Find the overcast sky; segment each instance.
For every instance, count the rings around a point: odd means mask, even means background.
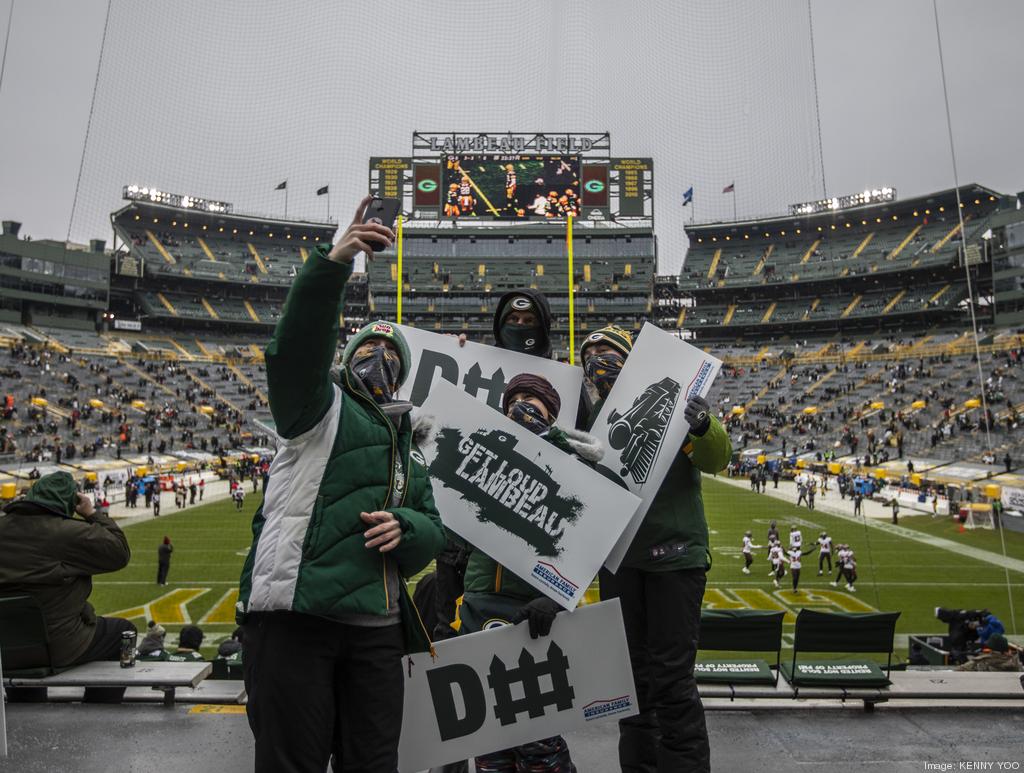
[[[24,222],[24,232],[39,238],[109,238],[108,213],[119,205],[121,186],[132,182],[232,201],[238,210],[281,213],[284,197],[273,186],[288,178],[291,215],[322,216],[326,202],[313,192],[330,183],[334,210],[348,207],[365,188],[369,155],[408,155],[412,130],[610,131],[614,155],[654,157],[656,220],[662,272],[678,271],[686,246],[682,192],[693,184],[697,220],[732,218],[732,197],[719,192],[734,181],[740,218],[781,213],[792,203],[821,196],[823,172],[829,196],[892,184],[903,198],[953,185],[931,0],[812,1],[824,171],[819,154],[806,0],[654,0],[625,4],[618,0],[378,2],[114,0],[77,204],[73,207],[106,13],[104,0],[15,0],[0,96],[0,217]],[[1011,193],[1024,188],[1020,46],[1024,4],[1021,0],[938,1],[960,179]],[[0,0],[0,31],[6,33],[11,0]]]

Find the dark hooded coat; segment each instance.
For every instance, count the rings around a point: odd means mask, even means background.
[[[129,564],[130,552],[126,536],[111,518],[98,512],[88,521],[75,517],[77,487],[70,473],[58,472],[40,478],[27,495],[8,504],[0,516],[0,596],[30,595],[42,609],[50,645],[51,664],[58,667],[70,665],[85,653],[95,633],[96,613],[87,600],[92,591],[92,575],[119,570]]]

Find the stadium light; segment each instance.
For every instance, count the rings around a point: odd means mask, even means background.
[[[142,201],[176,207],[216,213],[230,213],[233,208],[232,204],[193,196],[169,193],[155,188],[128,185],[123,187],[123,198],[127,200]]]
[[[891,187],[867,189],[859,193],[790,205],[790,215],[807,215],[833,211],[875,203],[896,200],[896,190]]]

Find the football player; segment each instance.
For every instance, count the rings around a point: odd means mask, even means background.
[[[750,574],[750,567],[753,562],[752,553],[753,549],[759,549],[764,546],[754,545],[752,541],[752,532],[747,530],[743,538],[742,556],[743,555],[745,564],[742,570],[743,574]]]

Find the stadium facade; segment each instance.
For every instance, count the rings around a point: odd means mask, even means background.
[[[416,133],[408,156],[370,158],[368,188],[402,202],[402,245],[380,253],[350,282],[340,323],[343,337],[373,317],[398,318],[410,325],[490,343],[494,310],[502,292],[528,286],[548,295],[554,318],[553,340],[558,356],[568,356],[571,316],[576,337],[610,323],[638,332],[647,321],[702,343],[741,347],[828,338],[837,340],[962,330],[969,324],[970,296],[981,327],[1010,327],[1024,321],[1024,220],[1018,198],[974,184],[900,200],[891,189],[791,207],[790,216],[688,225],[689,251],[680,274],[660,274],[653,205],[653,161],[613,157],[609,135]],[[64,243],[18,239],[18,223],[6,222],[0,250],[0,320],[10,323],[117,333],[137,346],[200,359],[221,348],[204,346],[201,340],[228,344],[227,352],[254,357],[277,321],[293,276],[317,244],[331,240],[336,223],[242,214],[229,203],[131,185],[122,190],[126,204],[111,214],[114,248],[94,239],[89,248],[69,249]]]

